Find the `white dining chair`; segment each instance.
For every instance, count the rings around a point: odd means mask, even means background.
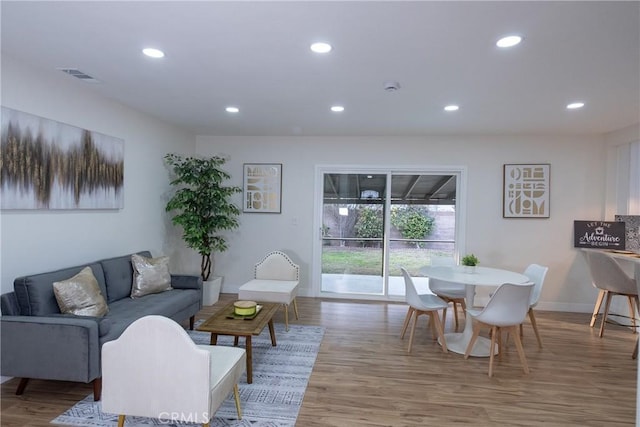
[[[529,278],[529,280],[535,284],[531,293],[528,315],[536,337],[539,347],[543,348],[541,337],[538,328],[533,308],[538,304],[541,294],[545,278],[548,271],[548,267],[543,266],[536,264],[530,264],[525,270],[523,274]],[[523,337],[523,327],[521,323],[520,328],[520,336]]]
[[[526,319],[530,304],[530,298],[534,283],[520,284],[511,284],[505,283],[499,287],[491,297],[486,306],[481,309],[467,309],[467,314],[473,319],[473,334],[465,352],[465,360],[469,356],[482,328],[487,326],[491,331],[489,371],[489,377],[493,376],[493,363],[496,350],[496,342],[500,359],[507,346],[503,348],[501,334],[503,329],[513,335],[517,350],[524,372],[528,374],[529,370],[518,328]]]
[[[585,252],[593,284],[597,288],[601,291],[594,311],[590,325],[592,328],[599,312],[603,297],[606,297],[605,307],[602,319],[599,333],[599,337],[603,336],[612,296],[620,295],[627,297],[632,328],[633,333],[636,333],[636,325],[635,312],[637,307],[640,311],[640,304],[638,300],[638,292],[634,278],[627,275],[614,258],[610,257],[606,253],[594,250]]]
[[[464,284],[447,282],[431,278],[429,278],[429,289],[448,304],[451,303],[453,307],[455,325],[455,329],[457,332],[459,326],[458,309],[459,304],[463,312],[466,316],[466,305],[465,301],[466,293],[466,288]],[[431,255],[431,266],[454,266],[456,265],[454,257],[449,256]],[[446,320],[447,307],[443,311],[443,325],[445,324]]]
[[[412,278],[406,269],[402,267],[401,268],[405,284],[405,295],[406,301],[409,306],[409,311],[408,316],[405,320],[401,334],[401,339],[403,339],[410,319],[413,317],[413,321],[411,329],[408,350],[409,354],[411,352],[415,331],[416,324],[420,315],[428,315],[431,328],[432,335],[434,339],[439,338],[444,353],[448,353],[442,322],[441,324],[438,311],[447,308],[447,303],[435,295],[429,294],[418,294]]]

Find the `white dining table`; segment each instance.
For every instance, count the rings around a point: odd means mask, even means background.
[[[530,279],[523,274],[502,269],[476,266],[471,271],[465,266],[426,266],[421,268],[421,272],[428,277],[447,282],[464,284],[466,291],[465,302],[468,308],[473,307],[476,286],[489,286],[496,287],[504,283],[521,284],[530,283]],[[448,350],[464,355],[473,333],[472,320],[471,316],[466,315],[464,330],[460,332],[446,333],[445,337]],[[488,357],[490,353],[490,340],[479,336],[470,354],[476,357]]]

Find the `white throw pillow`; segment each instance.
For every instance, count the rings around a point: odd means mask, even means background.
[[[133,281],[132,285],[131,298],[135,298],[150,294],[163,292],[172,289],[171,284],[171,278],[169,270],[169,257],[164,256],[155,258],[148,258],[134,253],[131,258],[133,269]]]
[[[69,279],[53,283],[54,294],[61,312],[67,314],[101,317],[108,313],[108,307],[104,297],[101,293],[97,280],[94,275],[91,268],[87,266],[81,270],[78,274]]]

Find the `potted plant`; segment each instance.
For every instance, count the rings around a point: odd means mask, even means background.
[[[174,175],[170,185],[176,189],[166,206],[166,212],[176,212],[171,219],[173,224],[181,226],[183,230],[183,239],[188,247],[198,252],[201,257],[200,275],[204,283],[208,282],[213,268],[213,252],[224,252],[228,248],[226,239],[220,232],[237,228],[240,209],[230,201],[233,195],[242,191],[238,186],[224,186],[223,182],[230,179],[230,175],[221,168],[228,160],[217,155],[209,158],[186,157],[175,154],[167,154],[164,159],[166,164],[170,167]],[[221,283],[221,277],[205,287],[205,296],[212,285],[217,287],[211,298],[205,298],[205,303],[214,304],[217,300]]]
[[[461,264],[465,267],[465,271],[470,272],[471,272],[475,271],[475,267],[479,264],[479,261],[477,257],[473,254],[466,254],[461,260]]]

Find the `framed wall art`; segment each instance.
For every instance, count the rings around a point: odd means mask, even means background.
[[[550,207],[549,203],[550,195],[550,164],[505,164],[503,171],[503,218],[549,218],[550,214]]]
[[[246,163],[243,168],[244,172],[243,187],[243,212],[252,213],[281,213],[282,164],[262,163]]]
[[[124,140],[5,107],[1,107],[0,172],[1,176],[0,209],[123,209],[124,189]]]

